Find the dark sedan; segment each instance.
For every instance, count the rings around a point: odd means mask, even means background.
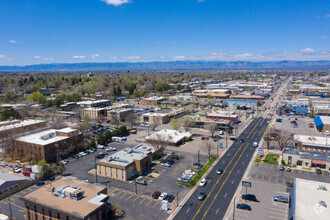
[[[284,203],[288,203],[288,198],[284,196],[277,196],[273,197],[274,202],[275,201]]]
[[[237,209],[248,210],[248,211],[253,210],[250,208],[252,207],[246,204],[237,204],[236,207]]]

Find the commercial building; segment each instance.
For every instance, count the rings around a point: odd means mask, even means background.
[[[177,146],[181,144],[185,141],[186,138],[190,139],[192,138],[192,134],[189,132],[184,132],[175,130],[167,129],[163,129],[146,137],[147,143],[151,143],[154,141],[161,141],[168,145]]]
[[[314,118],[314,121],[316,129],[321,132],[330,131],[330,116],[318,116]]]
[[[153,106],[161,104],[161,102],[166,100],[166,98],[165,97],[161,97],[153,96],[154,97],[145,98],[141,100],[139,104],[144,105],[155,105]]]
[[[127,181],[136,175],[139,175],[149,170],[152,163],[153,154],[155,151],[153,147],[142,144],[132,148],[126,148],[110,156],[98,161],[97,166],[97,174],[100,176],[106,177],[123,181]]]
[[[83,139],[81,134],[78,130],[68,127],[59,130],[51,129],[46,130],[22,136],[13,140],[11,146],[14,155],[21,158],[26,157],[31,157],[37,161],[44,159],[48,162],[52,162],[56,161],[57,157],[68,153],[73,150],[77,150],[81,148]]]
[[[15,120],[0,122],[0,137],[3,137],[11,133],[16,135],[21,133],[30,132],[37,129],[44,128],[46,125],[46,121],[40,120],[34,120],[30,119],[28,120]]]
[[[239,94],[237,95],[232,95],[231,98],[234,99],[247,99],[251,100],[249,99],[254,100],[264,100],[265,98],[264,96],[256,95],[251,95]]]
[[[287,219],[294,220],[309,220],[313,219],[322,220],[328,220],[330,215],[330,211],[329,207],[330,203],[330,183],[324,182],[315,181],[303,179],[295,178],[294,181],[293,187],[290,193],[290,197],[291,199],[289,207],[289,218]]]
[[[217,89],[213,90],[210,90],[208,93],[209,96],[210,94],[213,98],[220,99],[225,99],[229,98],[231,94],[230,90],[224,89]]]
[[[149,113],[142,114],[140,117],[140,121],[143,122],[147,122],[152,123],[157,122],[155,123],[163,124],[168,123],[170,119],[168,114],[166,113],[161,113],[147,112]]]
[[[19,198],[24,201],[25,209],[25,219],[30,220],[36,220],[40,219],[51,220],[55,219],[76,220],[84,220],[88,219],[95,220],[99,220],[110,219],[111,207],[108,203],[109,196],[107,194],[107,188],[96,184],[90,184],[74,179],[62,177],[43,187],[41,187]]]
[[[90,108],[85,108],[81,109],[81,116],[87,115],[90,118],[94,118],[103,117],[107,116],[107,111],[109,111],[105,108],[100,108],[92,107],[88,107]]]
[[[0,196],[4,193],[8,192],[15,189],[21,185],[22,185],[28,182],[29,181],[25,178],[17,175],[5,173],[1,173],[0,178]]]
[[[108,109],[107,116],[108,120],[110,121],[115,117],[120,121],[126,121],[126,117],[131,114],[133,114],[133,109],[119,108],[115,108],[117,109],[109,110]]]
[[[205,117],[208,119],[219,120],[223,119],[221,120],[228,120],[232,122],[233,123],[238,123],[239,120],[238,115],[226,114],[213,113],[215,112],[211,113],[208,113],[204,114],[200,113],[194,115],[196,116],[203,117]]]
[[[330,138],[318,136],[298,135],[294,135],[294,140],[298,150],[304,152],[318,152],[327,154],[330,153],[329,149],[330,147]]]
[[[77,106],[78,105],[83,108],[100,107],[105,107],[110,105],[110,100],[104,99],[102,100],[93,100],[77,102]]]
[[[252,100],[236,99],[227,99],[223,101],[223,102],[226,106],[238,108],[244,108],[242,107],[251,108],[255,108],[260,105],[260,101],[256,100]]]
[[[217,130],[223,130],[232,129],[231,124],[232,126],[232,122],[229,120],[219,119],[215,119],[203,117],[194,117],[194,127],[200,128],[204,128],[210,125],[215,124]]]

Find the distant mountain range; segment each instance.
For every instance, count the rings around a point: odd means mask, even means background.
[[[106,63],[63,63],[43,64],[20,66],[0,66],[0,72],[36,72],[69,71],[155,71],[160,70],[167,71],[202,70],[208,71],[223,70],[296,70],[325,70],[330,69],[330,60],[323,60],[321,61],[279,61],[259,62],[237,61],[228,62],[224,61],[179,61],[157,62],[138,62],[132,63],[128,62]]]

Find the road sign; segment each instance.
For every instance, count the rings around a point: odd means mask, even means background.
[[[247,181],[242,181],[242,186],[248,187],[251,188],[252,183]]]

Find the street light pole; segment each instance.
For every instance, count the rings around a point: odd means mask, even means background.
[[[95,178],[96,178],[95,182],[97,183],[98,182],[97,171],[97,165],[96,158],[94,158],[95,172]]]
[[[200,179],[199,172],[200,168],[199,163],[199,149],[198,152],[198,179]]]

